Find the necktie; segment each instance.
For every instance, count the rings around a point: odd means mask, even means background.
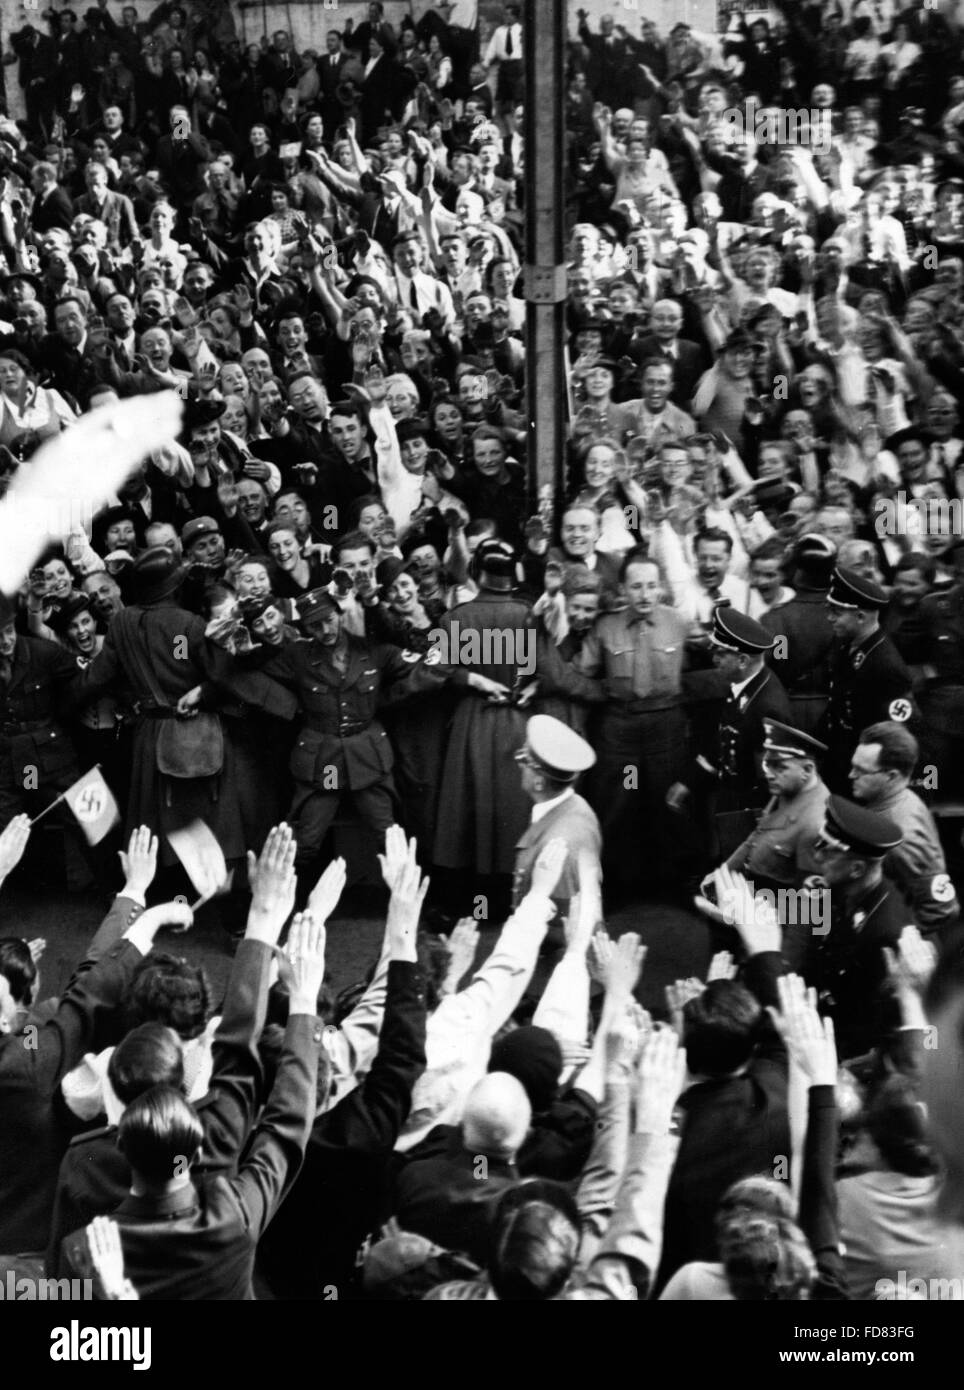
[[[416,285],[413,279],[410,283],[409,301],[412,308],[417,312],[419,307]]]
[[[946,458],[944,446],[939,443],[935,445],[935,461],[943,474],[946,469]]]
[[[513,57],[514,49],[512,31],[512,27],[511,25],[507,27],[506,40],[506,57]]]

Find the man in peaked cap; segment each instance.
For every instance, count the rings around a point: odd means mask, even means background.
[[[317,856],[344,795],[348,792],[360,816],[380,837],[396,819],[396,797],[392,774],[394,759],[387,732],[375,712],[388,690],[394,703],[423,692],[435,692],[449,680],[467,685],[478,679],[463,668],[442,665],[416,653],[358,637],[346,631],[342,610],[328,590],[320,587],[298,598],[299,617],[307,641],[285,642],[255,657],[259,670],[293,691],[300,707],[301,725],[291,754],[290,771],[296,787],[289,817],[297,838],[299,875],[306,892],[309,884],[305,873]]]
[[[909,915],[899,895],[889,888],[883,874],[883,860],[902,842],[901,831],[890,819],[833,794],[826,804],[824,822],[814,846],[820,873],[828,891],[822,895],[823,912],[813,917],[803,973],[808,983],[817,989],[821,1011],[833,1017],[839,1058],[843,1060],[861,1055],[882,1040],[885,1032],[883,988],[888,976],[883,947],[896,947]]]
[[[578,871],[580,859],[588,856],[598,873],[601,848],[601,834],[597,817],[586,801],[574,789],[579,776],[595,764],[597,757],[588,742],[559,720],[541,713],[527,720],[525,744],[515,755],[520,768],[522,789],[533,803],[531,822],[516,846],[512,905],[514,910],[531,887],[531,872],[540,852],[550,839],[561,838],[568,842],[569,850],[553,899],[561,918],[568,913],[570,900],[578,891]]]
[[[829,793],[820,776],[820,766],[827,752],[826,746],[802,731],[771,718],[763,718],[762,772],[771,798],[755,828],[727,859],[727,867],[743,874],[759,888],[801,887],[806,877],[818,871],[813,846],[824,823],[824,812]]]
[[[756,820],[754,812],[764,807],[771,798],[762,767],[764,717],[790,723],[790,705],[780,680],[765,663],[765,656],[774,646],[774,638],[755,620],[725,604],[714,610],[710,639],[714,666],[729,683],[714,744],[699,754],[691,778],[694,788],[701,785],[708,791],[714,817],[709,837],[711,862],[727,856],[745,839]],[[670,804],[680,804],[671,788]]]
[[[826,612],[827,591],[836,560],[836,547],[827,537],[810,532],[799,538],[793,549],[790,581],[795,598],[772,609],[760,617],[761,625],[778,640],[767,661],[776,669],[791,701],[792,724],[811,735],[815,734],[825,711],[829,692],[834,632]]]
[[[852,755],[862,728],[886,719],[905,724],[916,720],[917,711],[913,700],[911,674],[897,650],[880,626],[880,616],[889,599],[883,587],[851,570],[838,567],[834,570],[825,608],[835,636],[835,650],[832,658],[830,694],[821,732],[829,748],[826,776],[831,790],[849,789],[848,778]]]

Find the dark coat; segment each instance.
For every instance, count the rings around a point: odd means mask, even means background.
[[[42,201],[38,198],[35,202],[31,214],[31,223],[33,230],[38,236],[56,228],[69,230],[74,216],[74,210],[70,197],[64,189],[58,186]]]
[[[639,366],[648,358],[661,358],[673,363],[673,390],[670,398],[677,404],[685,408],[692,398],[697,384],[706,367],[703,349],[695,342],[681,338],[676,341],[677,355],[673,357],[665,354],[657,338],[651,333],[632,341],[628,353]]]
[[[265,1020],[272,949],[263,943],[243,940],[238,944],[213,1049],[213,1068],[208,1095],[194,1105],[203,1129],[202,1155],[194,1171],[199,1174],[233,1173],[255,1117],[262,1068],[256,1047]],[[86,1225],[96,1216],[113,1212],[126,1199],[131,1187],[131,1169],[117,1145],[117,1126],[109,1125],[75,1136],[61,1162],[47,1252],[47,1270],[51,1276],[56,1269],[62,1240]]]
[[[112,1215],[120,1227],[126,1273],[143,1300],[185,1299],[253,1300],[252,1277],[256,1245],[299,1170],[314,1104],[321,1031],[320,1021],[314,1016],[298,1015],[290,1017],[274,1086],[236,1177],[204,1176],[172,1193],[161,1196],[128,1196]],[[66,1238],[62,1243],[57,1277],[78,1277],[89,1273],[84,1229]]]
[[[444,1148],[435,1156],[411,1161],[397,1174],[394,1212],[402,1229],[424,1236],[446,1249],[464,1253],[484,1268],[489,1255],[489,1230],[495,1206],[504,1192],[518,1183],[519,1175],[514,1163],[468,1152],[463,1146],[459,1128],[441,1127],[447,1134]],[[430,1147],[440,1136],[433,1130],[424,1142]]]
[[[207,821],[228,859],[241,857],[246,847],[234,778],[230,742],[226,740],[224,762],[219,776],[174,779],[159,773],[157,763],[158,737],[163,720],[145,712],[159,703],[145,678],[126,654],[123,640],[126,634],[146,664],[166,705],[172,706],[196,685],[202,685],[205,708],[215,709],[222,698],[238,700],[283,720],[294,718],[296,706],[289,693],[259,673],[236,666],[227,654],[206,641],[203,620],[169,600],[151,607],[130,607],[113,617],[101,651],[81,677],[87,699],[123,679],[142,708],[134,726],[128,823],[132,826],[143,824],[162,835],[162,856],[167,863],[174,863],[166,832],[198,818]]]
[[[517,844],[529,822],[531,805],[522,788],[514,755],[525,742],[526,715],[516,707],[493,704],[468,691],[456,709],[450,734],[440,795],[434,860],[444,868],[473,869],[480,874],[512,874]],[[511,594],[484,591],[476,598],[451,610],[440,626],[462,650],[468,650],[464,637],[477,633],[483,640],[504,631],[513,636],[528,629],[533,653],[536,646],[536,630],[529,626],[529,608]],[[520,677],[518,651],[516,662],[465,666],[514,689]]]
[[[356,1089],[315,1120],[307,1146],[303,1169],[259,1249],[259,1262],[277,1298],[323,1298],[326,1287],[345,1289],[351,1282],[356,1251],[376,1225],[389,1159],[410,1109],[413,1087],[425,1068],[425,1000],[421,972],[415,963],[396,961],[389,963],[385,1007],[377,1052],[370,1069]],[[308,1229],[315,1234],[309,1242],[302,1238]]]
[[[0,787],[23,790],[26,786],[25,771],[36,767],[38,788],[62,790],[76,780],[78,773],[75,751],[69,736],[59,721],[80,678],[78,663],[62,646],[39,638],[18,636],[13,657],[11,679],[6,690],[0,689]]]
[[[761,616],[760,623],[771,635],[783,639],[767,659],[777,673],[790,699],[793,711],[792,724],[813,736],[823,714],[830,687],[830,668],[834,641],[833,630],[826,616],[826,590],[809,588],[797,581],[794,598],[769,610]]]
[[[143,956],[137,948],[119,938],[144,910],[129,899],[118,897],[113,904],[61,998],[55,1014],[31,1036],[35,1046],[28,1046],[26,1036],[10,1034],[0,1036],[0,1098],[4,1122],[0,1134],[0,1252],[7,1254],[42,1250],[47,1238],[56,1189],[58,1170],[69,1137],[56,1120],[52,1102],[64,1075],[79,1063],[87,1050],[99,1050],[116,1039],[110,1033],[111,1017]]]
[[[718,771],[716,813],[723,813],[765,806],[771,797],[761,771],[765,719],[773,718],[783,723],[791,723],[790,705],[783,687],[773,672],[765,668],[734,698],[732,689],[724,702],[720,719],[717,748],[711,760]]]
[[[812,933],[810,955],[803,971],[808,984],[817,989],[821,1011],[833,1017],[838,1054],[841,1060],[862,1055],[883,1040],[886,1030],[883,987],[888,976],[882,947],[895,947],[911,916],[898,892],[883,882],[847,908],[832,892],[830,920],[821,934]]]
[[[662,1259],[658,1282],[659,1289],[678,1268],[693,1260],[717,1260],[714,1221],[721,1197],[736,1180],[762,1173],[773,1176],[778,1173],[777,1159],[785,1158],[787,1178],[790,1137],[787,1109],[787,1054],[782,1042],[769,1023],[762,1025],[761,1039],[747,1068],[740,1074],[700,1082],[683,1093],[678,1106],[683,1113],[681,1143],[666,1195]],[[761,953],[750,958],[745,967],[745,982],[762,1005],[778,1007],[777,979],[785,967],[777,953]]]
[[[847,794],[850,760],[862,730],[874,723],[890,719],[907,725],[913,730],[917,710],[912,695],[912,675],[890,639],[881,631],[875,631],[855,649],[840,649],[835,652],[831,669],[831,684],[822,737],[829,747],[826,779],[832,790],[842,790]]]

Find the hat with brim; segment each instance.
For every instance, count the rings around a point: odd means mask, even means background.
[[[226,401],[210,399],[200,400],[188,399],[184,409],[180,438],[185,444],[189,443],[192,434],[195,429],[202,428],[220,419],[226,411]]]
[[[714,647],[731,653],[756,657],[772,650],[776,641],[775,637],[758,623],[730,605],[720,604],[714,611],[710,641]]]
[[[273,593],[262,597],[248,596],[239,600],[239,609],[245,623],[250,627],[253,622],[260,617],[270,608],[276,608],[281,613],[281,602]]]
[[[793,758],[814,760],[824,757],[828,751],[828,747],[804,732],[776,720],[764,719],[764,752]]]
[[[149,605],[174,595],[183,581],[186,571],[168,547],[153,547],[137,557],[130,570],[129,579],[133,602],[142,605]]]
[[[299,597],[297,603],[299,619],[303,624],[313,620],[341,614],[342,610],[335,598],[327,589],[318,588]]]
[[[46,625],[59,635],[65,635],[70,624],[80,612],[90,612],[90,600],[86,595],[73,593],[61,603],[56,604],[45,618]]]
[[[876,860],[882,859],[903,842],[902,830],[888,818],[837,795],[831,795],[827,803],[820,838],[831,847],[858,857]]]
[[[596,763],[596,754],[588,742],[558,719],[545,715],[535,715],[530,718],[526,727],[526,749],[541,770],[554,781],[569,783]]]
[[[853,570],[838,566],[834,571],[826,601],[834,607],[855,612],[879,612],[887,606],[889,599],[887,592],[878,584]]]
[[[383,594],[387,594],[401,573],[410,573],[410,566],[408,561],[397,556],[388,556],[378,563],[375,570],[376,583]]]

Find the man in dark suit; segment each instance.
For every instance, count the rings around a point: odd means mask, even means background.
[[[124,194],[111,191],[108,186],[108,173],[105,166],[92,162],[85,170],[86,193],[74,201],[74,213],[88,215],[101,221],[107,229],[107,243],[110,250],[117,251],[128,245],[138,237],[139,233],[132,203]]]
[[[376,1],[368,5],[368,18],[352,31],[346,41],[348,47],[359,54],[363,63],[367,62],[369,57],[369,43],[372,38],[376,39],[383,50],[392,53],[397,45],[396,35],[392,25],[384,20],[384,6]]]
[[[460,1126],[449,1135],[445,1149],[437,1156],[414,1159],[403,1168],[397,1179],[394,1211],[403,1229],[425,1236],[445,1248],[464,1253],[481,1265],[486,1263],[489,1247],[489,1231],[495,1204],[501,1195],[520,1181],[515,1158],[529,1131],[532,1109],[521,1082],[507,1073],[493,1072],[477,1083],[467,1098]]]
[[[638,365],[653,357],[665,359],[673,365],[673,389],[670,396],[673,402],[685,409],[693,397],[696,385],[706,366],[703,350],[698,344],[679,336],[683,325],[683,311],[678,302],[669,298],[655,301],[651,312],[649,332],[632,340],[629,347],[629,354]]]
[[[87,329],[86,310],[80,300],[71,296],[58,301],[54,310],[54,332],[48,335],[39,353],[40,364],[49,372],[57,388],[68,393],[80,402],[84,401],[98,385],[113,384],[112,354],[109,348],[101,354]]]
[[[318,60],[317,69],[320,85],[319,101],[323,122],[325,139],[330,144],[339,125],[343,123],[346,113],[345,108],[338,99],[337,94],[345,67],[351,62],[351,55],[343,48],[342,35],[338,30],[329,30],[326,36],[326,54]]]
[[[117,1009],[135,970],[150,949],[155,932],[165,924],[186,926],[192,920],[189,908],[171,902],[144,912],[144,896],[153,878],[153,857],[147,866],[144,854],[130,854],[127,884],[112,906],[50,1019],[29,1033],[0,1032],[0,1103],[4,1122],[0,1134],[0,1252],[9,1255],[44,1249],[54,1201],[59,1164],[67,1139],[54,1113],[53,1100],[64,1075],[80,1062],[87,1050],[99,1051],[111,1040],[105,1027],[113,1010]]]
[[[767,1006],[779,1008],[777,980],[786,970],[781,954],[781,929],[774,914],[765,913],[740,875],[729,878],[725,870],[713,875],[718,907],[705,900],[700,906],[717,920],[737,930],[747,955],[741,980],[715,980],[684,1005],[680,1022],[692,1083],[680,1098],[682,1138],[666,1196],[662,1254],[657,1293],[677,1269],[693,1260],[717,1260],[714,1222],[721,1197],[734,1182],[760,1173],[789,1179],[790,1133],[787,1106],[788,1061],[785,1046],[767,1017]]]
[[[56,170],[52,164],[42,161],[35,164],[31,172],[31,182],[35,197],[31,215],[31,224],[33,231],[38,237],[55,228],[69,231],[74,217],[73,205],[67,192],[58,185]]]
[[[213,1043],[213,1070],[208,1094],[195,1104],[203,1135],[201,1156],[194,1170],[196,1176],[232,1171],[256,1117],[262,1076],[257,1044],[265,1022],[273,949],[265,929],[264,905],[259,899],[252,903],[245,932],[232,964],[220,1022]],[[47,1267],[51,1276],[57,1267],[62,1240],[100,1214],[111,1212],[124,1201],[131,1187],[131,1167],[117,1143],[119,1121],[126,1106],[157,1084],[183,1088],[184,1070],[182,1051],[160,1024],[148,1022],[133,1030],[116,1048],[108,1065],[107,1125],[77,1136],[71,1143],[60,1166],[54,1212],[47,1249]],[[270,833],[258,863],[266,884],[281,862],[287,841],[279,828]]]
[[[253,1267],[257,1243],[300,1167],[315,1108],[322,1026],[316,1015],[317,997],[324,976],[324,928],[309,919],[293,923],[287,949],[293,972],[284,1045],[271,1092],[236,1175],[191,1179],[203,1137],[200,1120],[178,1089],[157,1085],[130,1104],[121,1119],[118,1142],[132,1168],[132,1191],[113,1214],[121,1230],[126,1275],[143,1299],[253,1299]],[[63,1240],[58,1274],[62,1277],[89,1272],[84,1230]]]
[[[19,31],[10,35],[11,52],[3,60],[5,64],[19,59],[19,82],[23,90],[28,122],[34,131],[41,129],[45,134],[53,119],[57,97],[58,63],[57,41],[52,37],[42,34],[27,22]]]

